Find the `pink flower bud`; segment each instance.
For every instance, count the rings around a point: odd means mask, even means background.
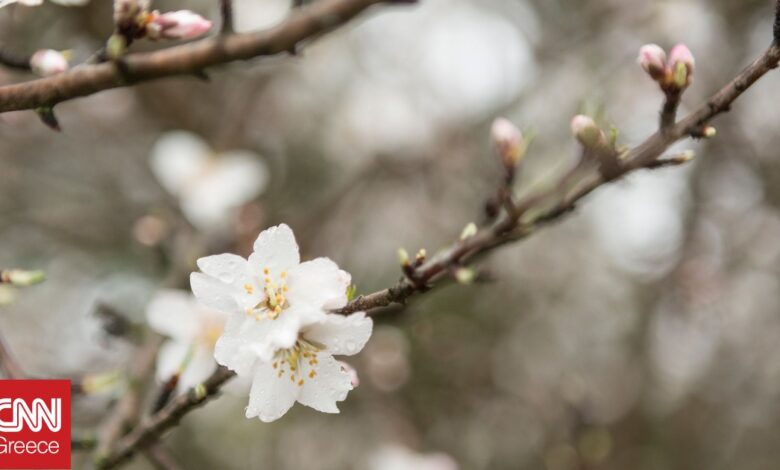
[[[680,88],[686,88],[692,81],[695,65],[695,59],[688,47],[683,44],[677,44],[671,51],[669,55],[669,64],[671,68],[674,85]]]
[[[521,131],[511,122],[504,118],[498,118],[493,122],[491,130],[491,136],[494,144],[504,164],[508,167],[515,167],[519,162],[523,155],[523,136]]]
[[[596,147],[605,144],[606,138],[604,134],[592,118],[584,115],[576,115],[571,122],[571,129],[573,134],[581,144],[587,147]]]
[[[54,50],[47,49],[35,52],[30,59],[30,66],[35,74],[42,76],[49,76],[64,72],[69,68],[68,60],[66,58],[62,53]]]
[[[571,124],[571,128],[572,132],[575,136],[579,136],[589,131],[594,128],[598,128],[594,120],[588,116],[582,115],[577,115],[572,119]]]
[[[149,38],[154,39],[191,39],[204,34],[210,30],[212,26],[212,22],[189,10],[179,10],[181,11],[168,12],[161,14],[155,12],[154,17],[151,22],[147,25],[147,33]]]
[[[666,71],[666,53],[661,47],[655,44],[648,44],[641,47],[640,50],[638,60],[639,65],[655,80],[659,80],[664,78]]]

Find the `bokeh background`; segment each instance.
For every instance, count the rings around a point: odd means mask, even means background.
[[[567,122],[582,109],[597,112],[620,129],[622,142],[635,145],[654,130],[662,95],[634,62],[642,43],[687,44],[698,58],[694,84],[684,97],[683,111],[694,108],[770,44],[772,4],[769,0],[424,0],[417,6],[373,9],[352,24],[304,48],[300,56],[268,58],[209,71],[211,82],[183,77],[103,93],[57,106],[63,133],[48,131],[31,111],[0,115],[0,267],[44,268],[47,282],[24,290],[1,290],[0,329],[26,372],[39,376],[72,377],[123,370],[137,346],[132,337],[117,336],[107,311],[141,324],[146,305],[159,287],[183,287],[197,257],[230,249],[246,254],[260,229],[285,221],[296,231],[305,258],[327,255],[352,274],[360,293],[391,285],[399,276],[397,248],[436,250],[456,238],[467,223],[482,221],[482,206],[502,176],[488,138],[490,121],[502,114],[535,135],[517,189],[525,192],[561,173],[578,155]],[[335,417],[298,406],[273,425],[243,418],[247,397],[232,393],[189,415],[164,442],[184,469],[447,469],[579,469],[776,469],[780,460],[780,193],[774,188],[780,179],[780,75],[769,75],[737,102],[730,114],[716,120],[717,139],[675,147],[696,150],[697,160],[689,166],[635,174],[593,194],[568,219],[486,259],[481,265],[493,282],[440,289],[377,318],[374,336],[362,354],[351,360],[362,380]],[[85,8],[9,7],[0,11],[0,44],[23,53],[40,48],[72,49],[76,59],[86,59],[110,33],[111,2],[94,0]],[[285,0],[236,0],[238,30],[247,31],[275,24],[290,11]],[[121,383],[75,401],[76,430],[93,429],[122,390]],[[227,172],[214,171],[237,149],[258,173],[257,181],[238,192]],[[157,2],[158,9],[189,8],[218,20],[216,1]],[[196,170],[187,155],[199,152],[212,158]],[[13,83],[29,77],[2,70],[0,82]],[[141,456],[131,467],[152,468]],[[184,166],[165,167],[166,155]]]

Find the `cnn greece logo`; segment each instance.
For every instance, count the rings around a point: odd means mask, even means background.
[[[70,382],[65,380],[0,380],[0,469],[70,469]]]
[[[61,428],[62,423],[61,418],[62,400],[59,398],[52,399],[49,406],[41,399],[37,398],[32,401],[32,407],[28,407],[27,402],[20,398],[0,398],[0,411],[10,408],[12,411],[12,419],[9,423],[0,419],[0,433],[15,433],[21,431],[25,423],[31,431],[37,432],[41,430],[44,424],[53,432],[58,432]]]

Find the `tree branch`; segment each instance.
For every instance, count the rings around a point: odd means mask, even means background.
[[[236,375],[232,372],[223,367],[219,367],[203,384],[190,390],[185,394],[178,397],[172,401],[160,411],[156,413],[119,441],[113,451],[105,456],[96,463],[96,469],[108,469],[119,465],[127,461],[137,450],[145,448],[159,439],[163,433],[178,423],[183,416],[216,396],[223,384]]]
[[[484,227],[475,234],[451,245],[429,260],[413,268],[413,273],[392,287],[356,298],[334,313],[347,314],[358,311],[372,312],[395,303],[403,303],[412,296],[436,286],[455,269],[507,243],[525,238],[546,224],[558,220],[573,210],[578,201],[600,186],[638,169],[654,168],[683,163],[675,157],[667,161],[658,159],[672,144],[688,136],[696,136],[702,127],[716,116],[729,110],[730,106],[746,89],[771,70],[777,67],[780,60],[780,41],[776,40],[768,50],[696,111],[667,129],[659,131],[631,150],[620,161],[615,173],[607,179],[595,168],[585,167],[581,173],[579,166],[566,174],[548,189],[528,196],[518,202],[515,210],[488,227]],[[221,366],[204,383],[172,401],[119,441],[112,451],[97,462],[97,468],[105,469],[114,467],[125,462],[136,452],[154,443],[186,414],[217,395],[222,385],[236,375]],[[778,19],[776,23],[780,23],[780,0],[778,0]],[[572,175],[581,175],[579,180]]]
[[[114,63],[107,63],[79,66],[61,74],[28,82],[0,87],[0,112],[50,107],[64,101],[93,94],[101,91],[172,76],[197,74],[209,67],[240,60],[246,60],[261,56],[271,56],[295,49],[298,43],[327,32],[345,23],[372,5],[382,3],[409,3],[401,0],[321,0],[295,10],[284,22],[268,30],[253,33],[220,35],[154,52],[130,54],[123,58],[121,71]]]
[[[579,181],[567,182],[565,177],[545,191],[528,196],[519,202],[514,215],[506,216],[492,226],[484,228],[473,236],[455,243],[443,250],[439,254],[415,269],[412,277],[418,281],[413,283],[407,279],[402,279],[393,287],[358,297],[336,313],[347,314],[359,311],[369,311],[395,303],[403,303],[412,296],[430,288],[442,278],[447,276],[451,268],[460,266],[504,244],[525,238],[547,223],[555,221],[573,210],[578,201],[600,186],[637,169],[662,166],[657,163],[660,156],[674,143],[688,136],[696,135],[714,117],[729,110],[732,103],[746,90],[765,74],[777,67],[780,60],[780,47],[776,40],[768,50],[698,109],[679,122],[654,134],[628,153],[613,176],[607,180],[596,171],[585,174]]]

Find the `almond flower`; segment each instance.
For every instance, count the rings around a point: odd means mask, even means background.
[[[157,141],[151,150],[150,165],[153,173],[168,192],[179,199],[179,203],[186,218],[199,230],[210,233],[230,228],[238,215],[238,209],[264,192],[269,180],[269,174],[266,166],[260,156],[248,150],[238,150],[216,153],[197,135],[183,131],[173,131],[164,134]]]
[[[239,377],[252,377],[252,385],[247,417],[257,416],[265,422],[278,419],[297,401],[324,412],[337,412],[336,402],[343,400],[352,388],[351,376],[333,359],[333,355],[351,355],[361,350],[371,333],[372,322],[361,313],[345,317],[326,313],[346,304],[351,277],[328,258],[321,258],[301,263],[297,245],[292,230],[284,224],[264,230],[258,237],[248,260],[236,255],[224,254],[200,258],[197,263],[202,272],[191,274],[191,288],[203,305],[230,313],[230,318],[223,334],[216,343],[215,354],[217,362],[236,372]]]
[[[226,313],[203,307],[190,293],[178,290],[165,289],[159,291],[153,298],[147,307],[147,320],[150,327],[157,332],[170,338],[162,345],[157,358],[156,376],[159,381],[164,382],[179,373],[178,390],[184,390],[202,383],[217,367],[214,357],[214,348],[217,340],[223,331],[228,317]]]
[[[304,405],[325,413],[339,413],[337,402],[343,401],[356,384],[356,376],[342,363],[334,359],[333,355],[354,355],[363,349],[372,332],[372,320],[360,312],[347,316],[328,314],[324,320],[301,329],[293,347],[277,349],[270,361],[258,360],[254,366],[249,402],[246,412],[246,418],[256,417],[265,422],[271,422],[283,416],[296,401]]]

